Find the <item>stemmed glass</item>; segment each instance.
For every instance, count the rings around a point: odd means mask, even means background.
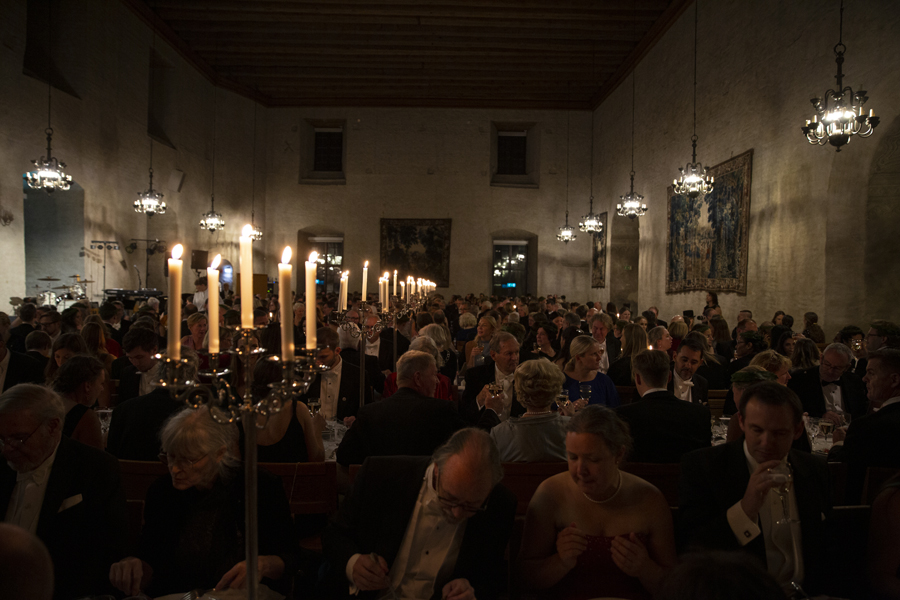
[[[580,384],[579,386],[580,398],[586,401],[586,405],[590,403],[592,389],[590,384]]]
[[[783,463],[769,469],[773,481],[779,484],[774,488],[778,494],[781,501],[783,514],[782,517],[775,522],[776,525],[783,525],[791,523],[790,514],[790,508],[788,500],[788,496],[792,485],[792,470],[789,464]]]
[[[810,441],[810,445],[813,450],[815,449],[815,441],[820,431],[820,418],[812,417],[807,416],[804,420],[805,422],[805,427]]]

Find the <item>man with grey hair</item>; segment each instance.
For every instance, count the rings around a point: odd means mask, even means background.
[[[364,598],[377,598],[387,590],[397,598],[445,598],[455,600],[495,600],[501,591],[504,553],[512,529],[517,502],[515,496],[499,483],[502,477],[498,450],[487,433],[473,428],[459,430],[430,457],[391,456],[367,458],[356,478],[351,495],[345,499],[336,518],[323,534],[323,549],[328,565],[329,597],[344,597],[357,593]]]
[[[438,380],[435,358],[426,352],[410,350],[398,359],[397,372],[397,392],[381,401],[360,408],[353,426],[348,430],[336,452],[337,462],[342,465],[362,464],[368,456],[389,456],[394,455],[429,456],[455,432],[466,425],[450,402],[433,398]]]
[[[867,410],[866,388],[858,377],[848,371],[853,358],[850,348],[840,343],[831,343],[823,351],[819,366],[804,369],[793,373],[788,385],[800,398],[804,411],[812,417],[825,418],[840,427],[843,423],[841,415],[845,413],[850,415],[854,418],[863,416]]]
[[[0,466],[0,514],[5,522],[18,526],[35,535],[46,545],[55,566],[55,598],[66,599],[105,593],[109,588],[108,574],[110,565],[124,555],[126,511],[116,458],[61,435],[66,411],[61,400],[53,391],[39,385],[21,384],[0,395],[0,446],[5,463]]]
[[[522,416],[526,408],[515,399],[514,380],[514,372],[519,363],[519,343],[513,334],[503,331],[495,333],[490,343],[490,360],[486,360],[485,364],[468,369],[465,378],[465,389],[459,409],[461,415],[471,425],[486,423],[483,419],[488,412],[487,418],[494,421],[493,426],[511,417]]]

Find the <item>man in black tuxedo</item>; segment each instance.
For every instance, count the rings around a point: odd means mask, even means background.
[[[897,441],[900,430],[900,349],[883,348],[870,355],[865,378],[869,400],[879,408],[876,412],[853,420],[845,434],[841,428],[834,431],[835,445],[829,453],[829,461],[848,462],[848,471],[846,487],[846,504],[859,504],[867,467],[889,467],[900,468],[900,445]]]
[[[438,381],[435,359],[429,353],[418,351],[409,351],[398,360],[397,381],[398,389],[396,393],[383,400],[360,408],[356,420],[346,433],[336,453],[337,461],[340,465],[362,464],[368,456],[389,456],[394,455],[429,456],[456,431],[467,425],[448,401],[435,399],[433,395]]]
[[[8,329],[0,332],[0,374],[3,392],[20,383],[44,383],[44,374],[38,361],[24,354],[12,351],[7,346],[11,335]]]
[[[37,361],[41,372],[45,372],[46,366],[49,361],[49,356],[52,346],[52,341],[49,335],[40,330],[32,331],[26,338],[25,355]]]
[[[108,577],[110,565],[124,556],[126,525],[126,509],[116,459],[106,453],[61,436],[65,410],[59,397],[48,389],[38,385],[22,384],[0,395],[0,444],[4,461],[0,468],[0,515],[6,515],[4,520],[37,535],[46,546],[54,562],[55,598],[63,600],[104,593],[110,588]]]
[[[117,306],[111,302],[104,302],[99,308],[99,315],[106,327],[105,333],[119,344],[123,344],[124,333],[121,328],[117,329],[116,325],[120,323],[119,311]]]
[[[142,326],[138,326],[130,328],[123,338],[123,352],[131,364],[122,368],[119,378],[118,395],[120,402],[126,400],[149,394],[153,391],[151,381],[157,370],[158,362],[155,357],[159,350],[159,338],[156,332]]]
[[[516,506],[515,496],[498,482],[502,477],[498,450],[487,433],[468,427],[456,433],[430,457],[372,457],[367,459],[356,478],[351,495],[345,499],[336,518],[323,534],[323,551],[327,561],[329,597],[336,598],[359,592],[359,598],[376,598],[389,588],[402,598],[458,598],[462,600],[496,600],[504,581],[503,557],[513,525]]]
[[[851,350],[845,345],[840,343],[831,343],[823,352],[819,366],[801,370],[794,373],[787,386],[798,395],[804,410],[812,417],[825,418],[839,426],[842,424],[840,413],[848,413],[854,418],[863,416],[867,411],[867,401],[864,386],[861,380],[854,375],[847,372],[853,358]]]
[[[609,365],[617,359],[621,352],[621,342],[615,336],[613,331],[614,325],[611,316],[605,313],[597,313],[591,319],[590,324],[592,337],[599,343],[603,352],[600,371],[605,374],[609,370]]]
[[[792,580],[800,584],[811,594],[821,593],[827,573],[826,525],[831,513],[831,485],[824,461],[805,452],[791,449],[792,442],[804,434],[801,405],[795,393],[776,382],[761,382],[748,387],[741,397],[739,423],[744,435],[743,439],[685,454],[681,461],[680,504],[682,542],[709,549],[734,550],[742,549],[759,560],[783,587],[787,588]],[[787,494],[788,515],[784,514],[782,501],[776,489],[785,478],[771,471],[786,464],[791,467],[793,484]],[[794,553],[792,530],[799,533],[800,553]],[[799,520],[794,527],[776,523],[786,518]]]
[[[668,357],[665,352],[653,350],[642,350],[633,359],[635,385],[641,397],[639,401],[620,406],[615,410],[629,425],[634,442],[632,451],[628,459],[635,462],[678,463],[684,453],[701,448],[709,447],[711,443],[710,410],[702,404],[682,401],[665,388],[670,372]]]
[[[491,360],[486,360],[484,365],[468,369],[465,378],[465,390],[460,403],[459,411],[464,420],[471,425],[494,426],[510,417],[518,417],[525,413],[525,407],[516,400],[514,386],[514,374],[519,362],[519,343],[511,333],[501,331],[496,333],[490,343]],[[502,394],[492,395],[487,385],[495,383],[502,386]]]
[[[308,406],[310,402],[320,404],[320,412],[326,420],[337,419],[349,427],[355,419],[360,406],[360,373],[358,365],[345,365],[341,358],[341,348],[338,334],[329,327],[322,327],[317,332],[318,352],[316,358],[317,363],[329,369],[317,376],[301,399]],[[373,401],[371,387],[366,386],[363,404],[369,404]]]
[[[699,341],[686,337],[681,343],[675,357],[673,375],[666,388],[679,399],[690,403],[704,405],[708,404],[708,393],[709,385],[707,379],[695,373],[703,363],[704,353],[704,347]]]
[[[366,353],[377,360],[378,370],[384,375],[394,370],[393,353],[393,340],[389,338],[382,338],[380,330],[375,330],[374,326],[378,319],[373,314],[366,318],[366,324],[370,328],[366,338]],[[400,356],[402,354],[398,354],[398,361]]]
[[[18,311],[18,320],[22,322],[9,330],[11,337],[8,345],[11,350],[17,352],[22,353],[26,353],[25,342],[26,336],[36,330],[35,321],[37,314],[37,310],[35,305],[31,303],[24,303]]]

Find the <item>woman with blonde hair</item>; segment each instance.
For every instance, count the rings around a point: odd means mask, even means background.
[[[465,347],[466,364],[468,368],[484,364],[484,360],[490,357],[490,342],[494,334],[499,330],[499,326],[496,320],[492,316],[484,315],[478,321],[475,339],[467,343]],[[477,359],[480,355],[481,359]]]
[[[632,357],[643,350],[648,349],[649,344],[646,330],[639,324],[627,324],[623,330],[623,336],[622,355],[610,365],[607,374],[616,386],[630,386],[634,385],[632,366]]]
[[[181,339],[181,345],[188,348],[198,351],[204,349],[204,342],[209,328],[208,321],[208,317],[204,314],[198,312],[191,315],[187,318],[187,325],[190,335],[186,336]]]
[[[600,371],[600,363],[602,358],[603,350],[600,345],[593,337],[586,335],[581,335],[574,338],[569,347],[571,356],[564,369],[565,380],[562,388],[567,391],[570,401],[574,402],[577,409],[589,404],[597,404],[613,407],[619,406],[620,402],[615,386],[610,378]]]
[[[536,359],[521,363],[515,371],[514,384],[517,399],[527,410],[521,417],[511,417],[493,428],[490,433],[499,450],[502,462],[541,462],[566,460],[565,437],[565,428],[570,418],[551,409],[562,388],[564,377],[554,364],[545,359]]]
[[[819,366],[821,355],[820,351],[817,345],[813,340],[806,338],[799,338],[795,340],[793,352],[791,353],[790,360],[794,370],[798,370],[815,367]]]
[[[758,366],[774,374],[779,384],[786,386],[791,377],[790,372],[792,363],[790,359],[771,349],[758,353],[750,362],[750,366]]]
[[[676,321],[669,324],[667,328],[669,333],[673,337],[671,347],[668,352],[671,359],[677,353],[679,345],[689,331],[688,325],[682,321]]]

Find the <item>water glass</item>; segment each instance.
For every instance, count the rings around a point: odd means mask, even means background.
[[[579,386],[580,398],[590,403],[591,395],[592,388],[590,384],[580,384]]]

